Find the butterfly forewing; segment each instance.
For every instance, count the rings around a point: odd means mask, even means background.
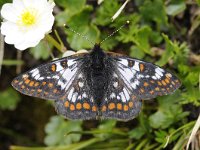
[[[130,58],[125,56],[117,56],[110,54],[111,60],[115,67],[116,73],[124,82],[126,87],[135,95],[140,99],[149,99],[154,98],[157,96],[166,95],[174,92],[181,84],[177,77],[176,77],[169,72],[157,66],[150,63],[135,59]]]
[[[78,67],[79,68],[82,64],[81,58],[77,57],[68,57],[60,59],[59,59],[46,64],[42,65],[23,74],[15,78],[12,83],[13,87],[19,91],[20,92],[27,95],[41,98],[45,99],[49,99],[53,100],[57,99],[63,95],[66,91],[71,83],[78,73],[79,71]]]

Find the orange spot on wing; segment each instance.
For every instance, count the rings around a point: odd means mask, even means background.
[[[25,80],[25,84],[27,84],[31,81],[28,79],[27,79]]]
[[[129,102],[129,107],[133,107],[134,103],[133,105],[133,102]]]
[[[75,110],[75,106],[72,104],[70,104],[70,110],[73,111]]]
[[[53,93],[55,93],[59,90],[55,89],[54,88]]]
[[[117,109],[120,110],[122,110],[122,104],[120,103],[117,104]]]
[[[23,85],[22,84],[21,89],[24,89],[26,87]]]
[[[42,92],[42,89],[37,89],[37,92],[40,93]]]
[[[53,86],[53,83],[49,83],[48,86],[50,88],[54,87]]]
[[[152,83],[155,83],[155,81],[153,80],[149,81]]]
[[[29,87],[30,85],[31,87],[34,85],[34,81],[32,81],[29,83]]]
[[[142,87],[140,90],[141,93],[144,93],[144,89]]]
[[[159,87],[156,87],[155,90],[158,91],[160,90]]]
[[[83,104],[84,109],[85,109],[89,110],[90,108],[90,104],[86,102],[84,103]]]
[[[37,82],[33,85],[36,87],[39,86],[39,82]]]
[[[51,71],[54,72],[56,71],[56,65],[54,64],[52,65],[51,66]]]
[[[65,107],[69,107],[69,101],[67,101],[64,103]]]
[[[44,95],[48,95],[49,93],[48,92],[44,92]]]
[[[124,105],[124,109],[123,107],[124,111],[128,111],[128,105]]]
[[[166,86],[167,85],[165,81],[163,80],[161,81],[164,86]]]
[[[113,110],[115,107],[115,103],[109,103],[108,107],[110,109],[108,110]]]
[[[16,84],[20,81],[17,80],[12,81]]]
[[[161,86],[162,86],[162,84],[159,80],[158,82],[158,85]]]
[[[76,105],[76,109],[80,110],[82,108],[82,104],[81,103],[77,103]]]
[[[172,76],[170,73],[167,73],[165,76],[170,79]]]
[[[144,64],[140,63],[139,65],[141,73],[143,70],[144,72]]]
[[[176,83],[179,83],[179,80],[175,80]]]
[[[107,108],[105,105],[102,107],[102,111],[105,112]]]
[[[97,107],[95,106],[93,106],[92,109],[92,111],[97,111]]]
[[[137,96],[133,95],[131,96],[132,100],[136,99],[136,97]]]
[[[146,82],[144,82],[144,86],[147,87],[149,84]]]
[[[45,84],[46,86],[46,82],[42,82],[43,87]]]
[[[167,79],[166,77],[165,82],[169,84],[170,82],[168,78]]]
[[[154,93],[154,91],[152,90],[149,92],[152,96]]]

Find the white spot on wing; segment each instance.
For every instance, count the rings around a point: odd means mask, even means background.
[[[131,85],[135,90],[138,84],[139,85],[140,82],[137,80],[135,81],[132,83],[131,84]]]
[[[67,68],[62,71],[60,71],[61,77],[62,78],[63,78],[67,81],[65,82],[64,82],[61,80],[58,81],[58,85],[60,85],[62,90],[64,89],[67,90],[71,84],[71,83],[73,80],[73,79],[75,76],[77,70],[77,66],[75,65],[74,64],[73,68]]]
[[[74,88],[71,88],[68,95],[68,99],[71,100],[72,100],[72,96],[74,91]]]
[[[59,61],[57,64],[56,62],[56,71],[60,71],[64,69],[63,68],[60,63]]]
[[[115,98],[116,97],[115,93],[111,93],[110,98]]]
[[[68,66],[70,66],[74,64],[75,63],[73,59],[67,61]]]
[[[126,102],[126,98],[123,92],[119,93],[119,94],[121,98],[121,101],[124,102]]]
[[[74,93],[72,97],[72,102],[75,102],[77,98],[78,94],[79,93]]]
[[[155,71],[159,76],[163,76],[163,74],[164,70],[160,68],[157,67],[155,70]]]
[[[114,82],[113,86],[116,88],[118,87],[118,82]]]
[[[156,76],[152,76],[153,79],[156,80],[157,80],[157,77]]]
[[[82,94],[83,98],[87,98],[87,94],[85,92]]]
[[[139,62],[137,61],[135,61],[134,66],[132,68],[137,71],[140,71],[139,66]]]
[[[61,78],[57,75],[55,75],[51,78],[57,79]]]
[[[31,71],[29,72],[33,74],[30,76],[35,77],[38,73],[39,75],[39,71],[36,67],[36,69],[34,69]]]
[[[82,82],[78,82],[79,87],[81,87],[81,89],[84,85],[84,83]]]
[[[124,88],[123,91],[127,101],[128,100],[130,99],[130,96],[127,90],[127,89]]]
[[[128,61],[125,59],[120,59],[120,63],[126,66],[128,66]]]
[[[38,80],[43,80],[44,78],[45,77],[42,77],[38,78]]]

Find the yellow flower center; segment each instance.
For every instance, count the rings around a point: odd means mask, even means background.
[[[27,8],[29,9],[25,9],[21,14],[19,17],[19,22],[18,20],[19,25],[26,26],[31,26],[35,24],[37,20],[37,11],[36,10],[32,8]]]
[[[34,15],[32,14],[30,14],[32,13],[28,11],[28,12],[23,13],[21,17],[22,21],[23,24],[28,26],[34,24],[36,19]]]

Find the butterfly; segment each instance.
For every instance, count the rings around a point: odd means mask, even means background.
[[[12,86],[21,93],[31,96],[54,101],[57,113],[62,115],[69,119],[79,119],[83,120],[98,119],[114,119],[124,121],[130,120],[136,117],[140,112],[142,104],[142,100],[151,99],[156,97],[173,93],[181,84],[180,80],[175,76],[169,72],[153,64],[136,59],[134,59],[124,55],[110,52],[106,53],[102,50],[99,44],[95,44],[94,48],[90,51],[86,53],[75,54],[73,55],[43,64],[20,75],[12,81]]]

